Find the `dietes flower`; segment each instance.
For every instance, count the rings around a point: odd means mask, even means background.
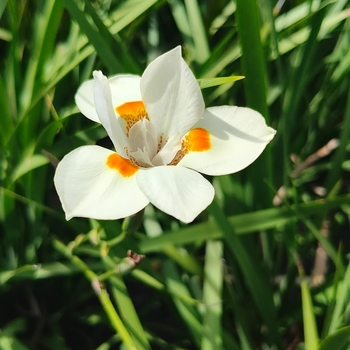
[[[88,118],[103,125],[113,143],[115,151],[92,145],[78,148],[66,155],[58,165],[54,179],[56,188],[68,221],[71,217],[86,217],[98,219],[117,219],[127,217],[141,210],[149,203],[170,215],[186,223],[190,222],[213,201],[214,188],[200,173],[208,175],[222,175],[237,172],[251,164],[261,153],[274,136],[276,131],[266,125],[264,118],[257,112],[248,108],[228,106],[205,108],[200,88],[193,74],[181,56],[181,48],[177,47],[154,60],[146,69],[141,77],[130,75],[118,75],[108,79],[98,70],[93,73],[94,79],[83,83],[76,95],[76,102],[81,112]]]

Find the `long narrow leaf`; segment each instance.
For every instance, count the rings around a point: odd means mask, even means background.
[[[201,344],[201,350],[218,350],[223,349],[222,344],[222,332],[221,325],[222,321],[221,319],[223,307],[222,300],[223,267],[222,261],[223,245],[221,241],[208,241],[206,247],[206,253],[204,273],[203,298],[203,302],[205,306],[203,318],[203,334]]]

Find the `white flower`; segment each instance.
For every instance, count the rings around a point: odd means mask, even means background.
[[[264,118],[257,112],[247,108],[224,106],[205,109],[201,91],[193,74],[181,56],[181,48],[177,47],[154,60],[146,69],[142,77],[130,75],[118,75],[108,79],[98,70],[93,73],[94,79],[83,83],[76,95],[76,103],[83,114],[88,118],[103,125],[114,145],[115,151],[96,146],[83,146],[66,155],[58,165],[54,180],[56,188],[68,220],[73,217],[88,217],[98,219],[117,219],[126,217],[136,213],[150,203],[166,213],[186,223],[190,222],[213,201],[214,190],[211,184],[198,172],[209,175],[222,175],[236,172],[246,167],[256,159],[275,135],[275,131],[266,125]]]

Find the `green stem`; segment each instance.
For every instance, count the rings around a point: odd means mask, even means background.
[[[120,336],[122,340],[129,349],[137,349],[131,337],[120,318],[113,305],[111,301],[107,292],[104,287],[100,285],[100,281],[98,276],[78,257],[74,255],[68,250],[66,246],[59,241],[58,240],[54,240],[53,244],[56,249],[68,259],[78,268],[83,272],[86,277],[90,282],[105,312],[109,318],[112,325],[116,332]]]

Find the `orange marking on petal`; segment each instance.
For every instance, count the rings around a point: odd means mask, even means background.
[[[189,131],[182,140],[181,145],[181,149],[177,153],[173,159],[168,165],[176,165],[182,160],[184,156],[190,152],[200,152],[209,150],[211,147],[210,137],[210,133],[203,128],[196,128]]]
[[[189,131],[185,138],[186,140],[186,148],[191,152],[200,152],[209,150],[211,147],[210,136],[209,132],[202,128],[196,128]]]
[[[129,160],[122,157],[115,153],[114,153],[109,156],[108,155],[107,161],[106,163],[109,168],[117,170],[123,177],[129,177],[133,175],[138,171],[138,167]]]
[[[129,136],[129,131],[132,126],[137,122],[145,118],[149,120],[144,104],[142,101],[132,101],[134,102],[129,102],[125,103],[122,105],[115,108],[115,109],[117,113],[121,118],[125,120],[126,124],[126,135]]]

